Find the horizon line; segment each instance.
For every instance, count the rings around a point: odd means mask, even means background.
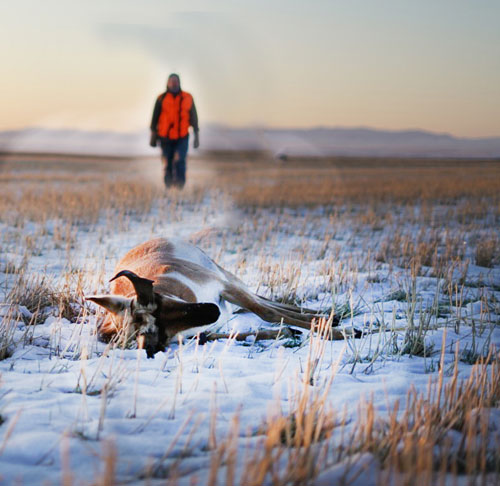
[[[317,125],[305,127],[295,126],[291,127],[285,126],[270,126],[263,124],[235,125],[229,125],[217,122],[207,122],[205,126],[214,128],[214,127],[232,130],[254,130],[277,131],[299,131],[304,132],[318,130],[362,130],[375,132],[398,133],[419,133],[437,136],[444,136],[456,139],[478,140],[499,139],[500,135],[476,136],[463,136],[455,135],[449,132],[433,131],[428,129],[418,128],[408,128],[394,129],[373,127],[365,125],[347,126],[349,125]],[[24,126],[26,127],[0,129],[0,133],[18,132],[34,130],[45,131],[75,132],[103,134],[107,133],[111,134],[138,134],[142,132],[149,132],[148,128],[129,130],[97,129],[92,129],[72,127],[47,127],[35,125]]]

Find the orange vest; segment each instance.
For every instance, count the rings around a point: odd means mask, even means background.
[[[163,97],[161,112],[158,120],[157,131],[159,137],[165,137],[174,140],[184,137],[188,135],[190,123],[190,111],[193,104],[193,99],[190,93],[181,91],[176,96],[169,92]]]

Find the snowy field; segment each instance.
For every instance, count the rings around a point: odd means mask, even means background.
[[[147,484],[209,485],[466,484],[471,478],[489,484],[500,484],[500,168],[499,162],[344,160],[303,163],[242,159],[235,161],[190,161],[187,187],[182,192],[162,189],[159,161],[11,160],[0,164],[0,484],[32,485]],[[99,342],[96,330],[103,314],[83,297],[107,292],[116,262],[133,246],[156,236],[189,240],[260,295],[339,316],[347,337],[342,341],[324,340],[328,327],[277,340],[236,340],[237,333],[277,327],[247,313],[223,313],[213,331],[233,332],[234,338],[200,344],[196,338],[179,340],[149,360],[143,350]],[[364,332],[360,339],[352,338],[352,328]]]

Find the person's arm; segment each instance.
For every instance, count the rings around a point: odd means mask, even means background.
[[[155,131],[156,133],[158,121],[160,116],[162,105],[163,96],[160,95],[156,100],[154,108],[150,127],[151,131]]]
[[[193,128],[193,129],[196,134],[199,130],[198,119],[197,111],[193,100],[192,105],[189,113],[190,119],[190,124]]]
[[[150,146],[155,147],[157,146],[157,126],[161,111],[162,107],[162,103],[163,97],[160,95],[156,100],[154,108],[150,127],[151,131],[150,142]]]
[[[190,119],[190,124],[193,128],[194,134],[193,148],[195,148],[195,149],[199,147],[199,131],[198,118],[197,111],[193,100],[192,105],[189,113]]]

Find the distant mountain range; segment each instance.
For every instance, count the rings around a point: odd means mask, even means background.
[[[263,151],[279,156],[382,156],[417,157],[500,158],[500,137],[480,138],[460,138],[445,134],[438,134],[419,130],[397,131],[389,131],[366,128],[324,128],[302,129],[234,128],[217,125],[203,126],[200,135],[202,149],[198,152],[209,151]],[[149,148],[149,131],[125,133],[30,128],[26,129],[0,132],[0,153],[37,153],[128,157],[139,157],[157,154],[158,149]]]

